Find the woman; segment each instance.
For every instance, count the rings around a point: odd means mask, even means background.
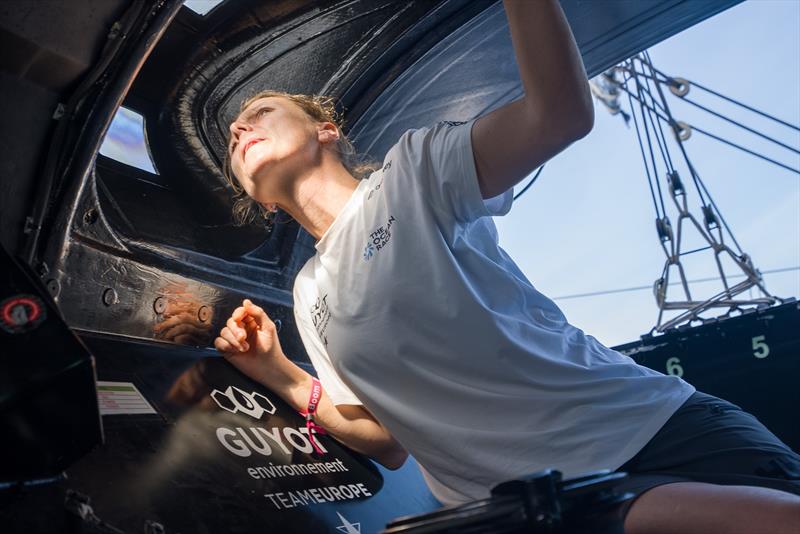
[[[583,65],[563,13],[555,0],[506,2],[505,7],[526,96],[474,121],[406,132],[388,153],[381,168],[359,182],[350,147],[330,113],[317,99],[267,92],[246,101],[238,118],[231,124],[230,169],[246,195],[268,211],[284,209],[316,239],[317,252],[298,274],[294,290],[296,323],[324,389],[314,419],[334,437],[392,470],[413,453],[433,494],[447,505],[484,497],[495,483],[552,466],[571,476],[602,468],[630,470],[638,494],[625,519],[626,532],[795,531],[800,525],[800,499],[775,487],[800,494],[800,459],[750,416],[719,399],[699,394],[685,381],[644,368],[568,324],[558,308],[534,288],[500,247],[490,217],[509,211],[513,186],[541,164],[592,130],[593,108]],[[283,354],[272,322],[262,309],[247,300],[234,312],[214,344],[232,364],[279,395],[299,411],[305,411],[315,381]],[[722,444],[694,438],[716,425]],[[727,436],[728,419],[749,436]],[[780,468],[766,476],[760,470],[772,460]]]

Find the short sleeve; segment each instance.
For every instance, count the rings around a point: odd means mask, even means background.
[[[432,127],[409,131],[402,137],[396,146],[398,158],[402,160],[401,166],[414,169],[413,177],[419,190],[437,211],[448,213],[461,222],[469,222],[484,216],[493,216],[504,215],[510,210],[513,199],[513,191],[509,190],[493,198],[484,200],[480,192],[472,147],[471,130],[475,120],[461,123],[446,121],[438,123]]]
[[[295,281],[294,290],[294,312],[295,320],[301,339],[323,389],[331,399],[334,405],[346,404],[363,405],[356,395],[347,387],[336,372],[324,346],[321,341],[308,315],[308,307],[306,303],[312,299],[304,298],[304,287],[314,283],[307,281],[303,282],[301,278],[302,270]]]

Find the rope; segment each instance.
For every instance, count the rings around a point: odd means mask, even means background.
[[[520,192],[514,195],[513,200],[515,201],[530,188],[537,179],[541,173],[544,168],[545,164],[542,164],[536,173]]]
[[[550,298],[553,300],[564,300],[589,297],[643,290],[652,290],[653,284],[637,286],[623,288],[597,291],[584,293],[566,295]],[[761,275],[779,273],[800,270],[800,266],[790,267],[761,271]],[[714,277],[702,278],[687,281],[687,283],[698,283],[719,280],[719,275]],[[747,277],[744,274],[731,274],[730,278],[736,278]],[[667,284],[670,286],[681,284],[683,282],[678,281]]]

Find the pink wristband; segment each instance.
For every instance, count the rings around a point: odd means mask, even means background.
[[[316,443],[312,433],[322,434],[326,434],[324,428],[316,424],[313,419],[318,407],[322,394],[322,387],[320,381],[316,378],[312,376],[312,386],[306,413],[300,412],[306,418],[306,428],[308,429],[309,439],[315,451],[320,454],[324,453]]]

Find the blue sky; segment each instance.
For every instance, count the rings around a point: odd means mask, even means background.
[[[610,346],[636,339],[654,326],[658,311],[651,289],[567,300],[558,297],[602,290],[652,285],[666,261],[653,226],[655,216],[633,124],[628,130],[620,116],[612,116],[597,102],[594,131],[549,162],[535,185],[517,201],[509,215],[495,219],[503,245],[538,289],[555,300],[571,322]],[[751,0],[727,10],[649,49],[655,66],[667,75],[688,78],[794,124],[800,124],[800,2],[792,0]],[[800,176],[757,159],[695,133],[685,145],[691,161],[706,184],[741,245],[760,270],[800,266]],[[784,149],[775,149],[751,135],[668,95],[674,116],[800,168],[800,156]],[[693,99],[799,148],[799,132],[769,122],[693,88],[689,94]],[[797,296],[800,292],[800,270],[764,275],[768,291],[779,297]],[[693,255],[686,265],[688,279],[716,276],[712,255],[709,251]],[[722,286],[708,281],[691,285],[694,298],[712,295]],[[690,205],[698,206],[697,194],[689,187]],[[674,285],[668,296],[681,297]],[[670,215],[674,223],[677,212],[670,210]],[[684,182],[688,182],[688,171],[683,171]],[[674,155],[678,150],[674,143],[670,147]]]
[[[99,153],[126,164],[151,172],[156,172],[149,154],[144,133],[143,117],[139,114],[124,107],[120,107],[112,120],[108,133],[101,146]]]

